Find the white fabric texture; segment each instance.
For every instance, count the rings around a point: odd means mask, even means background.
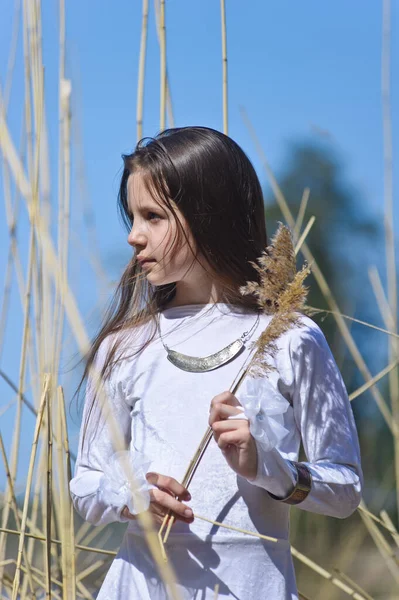
[[[102,504],[112,505],[118,509],[122,509],[127,506],[131,514],[137,514],[143,510],[147,510],[150,503],[150,496],[149,491],[151,486],[147,482],[145,475],[148,471],[150,461],[138,452],[128,450],[115,452],[110,458],[110,462],[103,465],[104,473],[99,482],[99,497]]]
[[[287,496],[295,484],[295,474],[290,461],[297,460],[301,438],[313,479],[312,491],[297,508],[342,518],[351,514],[360,503],[362,482],[358,440],[352,412],[342,379],[322,332],[312,320],[302,316],[302,326],[291,330],[278,339],[278,352],[272,360],[276,370],[260,381],[246,382],[236,394],[255,434],[258,456],[258,471],[255,479],[250,482],[231,471],[214,439],[210,444],[190,485],[192,511],[213,520],[278,538],[277,544],[233,532],[197,519],[190,525],[177,521],[165,547],[175,568],[182,600],[213,599],[215,584],[220,583],[219,597],[244,600],[267,597],[276,600],[298,600],[295,578],[289,546],[289,506],[270,497],[268,491],[279,497]],[[104,386],[126,451],[142,453],[151,461],[150,470],[181,479],[208,425],[210,402],[214,396],[229,389],[250,349],[250,341],[238,357],[218,369],[204,373],[183,372],[167,360],[165,350],[157,336],[139,355],[131,356],[147,333],[143,328],[132,337],[124,334],[125,356],[113,370]],[[219,350],[239,337],[253,325],[256,315],[223,304],[183,306],[169,309],[160,314],[160,326],[164,341],[173,349],[193,356],[206,356]],[[75,472],[69,487],[74,505],[83,518],[96,525],[127,520],[119,514],[122,508],[105,500],[100,490],[100,481],[114,453],[110,429],[106,417],[93,418],[97,410],[89,411],[94,387],[88,382],[83,421],[89,416],[85,439],[82,426]],[[97,599],[164,600],[168,597],[144,542],[138,524],[130,520],[121,548],[102,585]],[[262,316],[250,340],[255,340],[266,327],[271,317]],[[112,339],[107,339],[99,349],[96,364],[100,368]],[[266,415],[269,428],[256,428]]]

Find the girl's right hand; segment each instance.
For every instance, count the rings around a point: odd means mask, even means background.
[[[194,519],[192,510],[186,505],[181,502],[181,500],[189,501],[191,496],[187,489],[172,477],[166,476],[153,472],[149,472],[146,476],[148,482],[158,488],[150,490],[150,505],[148,510],[152,515],[154,522],[161,525],[165,516],[170,510],[177,519],[187,523],[192,523]],[[137,515],[131,514],[126,506],[125,506],[121,514],[125,517],[131,519],[137,519]]]

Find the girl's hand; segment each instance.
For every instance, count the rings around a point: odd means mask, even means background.
[[[194,519],[192,510],[186,505],[179,500],[184,500],[188,501],[192,498],[187,489],[173,478],[156,473],[150,472],[146,474],[147,481],[159,489],[150,489],[150,505],[148,509],[152,516],[155,523],[162,524],[164,518],[170,509],[177,519],[190,524]],[[125,517],[131,519],[136,519],[137,515],[131,514],[126,506],[125,506],[121,514]]]
[[[254,439],[250,432],[248,419],[239,419],[229,420],[228,417],[243,413],[237,407],[241,405],[235,396],[229,392],[225,392],[214,397],[211,404],[209,424],[213,431],[215,439],[223,453],[228,464],[235,472],[249,480],[255,479],[257,472],[257,453],[256,444]]]

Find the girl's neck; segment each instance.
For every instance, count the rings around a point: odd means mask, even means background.
[[[197,304],[212,304],[220,301],[220,291],[214,283],[210,282],[208,284],[204,281],[204,285],[198,285],[193,286],[183,281],[181,281],[176,283],[176,293],[172,300],[168,303],[167,308],[186,305]]]

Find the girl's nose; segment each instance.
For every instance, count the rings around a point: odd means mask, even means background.
[[[138,229],[140,228],[133,226],[128,236],[127,240],[129,245],[134,246],[132,247],[145,246],[146,244],[146,238],[143,232]]]

